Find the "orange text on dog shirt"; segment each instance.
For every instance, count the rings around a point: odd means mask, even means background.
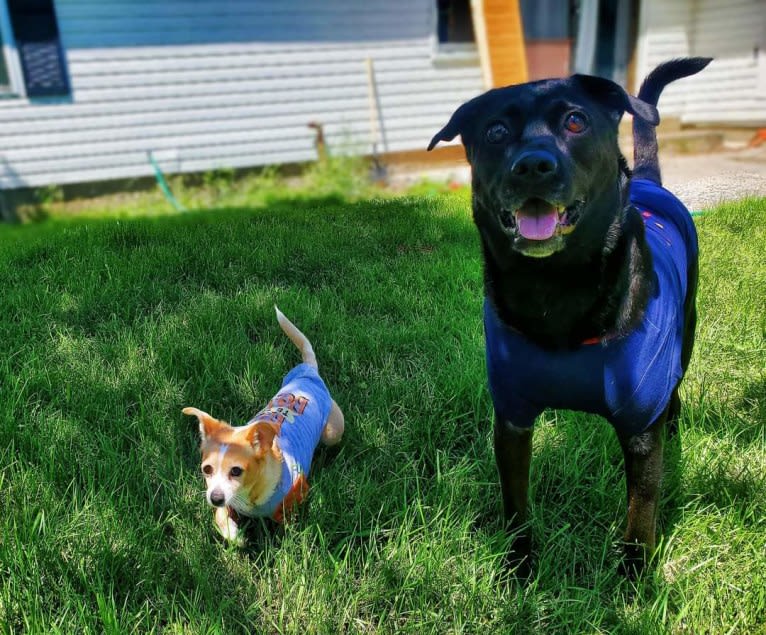
[[[271,423],[281,424],[286,420],[291,423],[294,422],[295,416],[299,416],[303,414],[310,401],[307,397],[290,393],[279,393],[257,414],[254,420],[263,421]]]

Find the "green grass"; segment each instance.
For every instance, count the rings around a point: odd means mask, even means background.
[[[547,413],[537,429],[533,462],[531,525],[538,555],[535,573],[526,585],[504,579],[499,492],[491,444],[491,406],[486,389],[481,320],[482,289],[478,242],[465,193],[347,202],[335,198],[269,197],[258,205],[154,218],[69,220],[0,228],[0,452],[0,631],[40,633],[220,632],[357,633],[763,633],[766,611],[765,270],[764,199],[716,208],[698,220],[702,255],[697,348],[683,391],[682,452],[670,452],[660,521],[662,542],[654,569],[634,585],[616,573],[624,511],[624,483],[618,444],[607,424],[594,417],[567,412]],[[246,549],[228,548],[216,538],[199,471],[196,423],[179,412],[188,404],[241,423],[270,397],[299,356],[277,327],[272,307],[275,303],[313,340],[325,379],[346,413],[347,431],[340,449],[315,456],[311,502],[298,521],[275,534],[254,522]]]

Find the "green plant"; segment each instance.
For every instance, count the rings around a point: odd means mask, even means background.
[[[36,188],[34,193],[35,199],[40,206],[46,207],[54,203],[61,203],[64,199],[64,192],[62,187],[58,185],[49,185],[47,186],[43,186]]]
[[[235,179],[235,172],[233,168],[225,167],[221,167],[205,172],[202,177],[203,186],[212,191],[213,194],[218,196],[227,194],[232,189]]]

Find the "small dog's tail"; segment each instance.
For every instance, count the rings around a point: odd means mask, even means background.
[[[278,322],[283,331],[301,352],[303,362],[316,368],[319,366],[311,343],[305,335],[275,306],[276,313]]]
[[[642,84],[638,94],[639,99],[656,107],[660,96],[664,88],[673,81],[696,74],[707,66],[713,58],[695,57],[674,59],[664,63],[655,68],[646,78]],[[633,174],[634,178],[648,179],[661,186],[661,177],[658,156],[658,146],[655,126],[638,117],[633,117],[634,163]]]

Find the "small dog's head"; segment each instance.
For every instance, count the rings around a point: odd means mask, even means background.
[[[216,507],[230,507],[245,514],[256,505],[264,503],[271,496],[280,479],[282,456],[278,443],[278,425],[261,422],[238,428],[233,427],[225,422],[215,419],[205,412],[188,407],[183,409],[184,414],[197,416],[201,439],[201,469],[206,482],[206,497],[209,504]]]
[[[616,189],[624,159],[617,144],[617,125],[625,111],[656,125],[660,119],[654,107],[628,94],[615,82],[591,76],[575,75],[567,79],[544,80],[492,90],[462,105],[428,145],[429,151],[440,141],[450,141],[460,134],[472,169],[474,218],[485,242],[498,261],[509,248],[526,256],[545,257],[569,247],[593,241],[588,236],[604,234],[612,219],[605,216],[615,210],[606,203],[619,194]]]

